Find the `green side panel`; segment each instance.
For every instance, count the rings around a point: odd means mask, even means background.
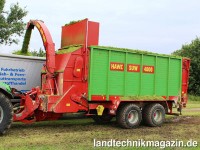
[[[124,81],[125,75],[125,65],[124,67],[124,71],[112,71],[109,69],[108,83],[109,87],[108,85],[109,91],[109,95],[116,95],[118,92],[118,95],[124,95],[125,85]],[[113,51],[111,52],[110,53],[110,62],[114,62],[123,63],[125,62],[125,53],[121,52],[117,52]]]
[[[156,95],[161,96],[168,95],[168,76],[169,58],[161,57],[157,57],[157,61],[156,74],[156,80],[155,84],[156,82],[155,88],[156,86]]]
[[[117,50],[111,48],[91,47],[90,56],[89,79],[89,101],[92,95],[106,95],[106,99],[109,100],[109,96],[113,96],[115,95],[124,97],[133,96],[166,96],[179,96],[181,92],[182,68],[182,58],[176,58],[167,56],[139,53],[127,51]],[[124,71],[120,70],[110,70],[110,62],[115,63],[120,63],[124,64]],[[140,65],[140,72],[130,72],[126,69],[128,64]],[[154,66],[154,73],[147,73],[143,72],[143,66]]]
[[[140,79],[141,73],[139,72],[127,72],[126,76],[125,80],[126,78],[126,96],[134,96],[139,94],[140,90]],[[127,64],[133,64],[140,65],[141,61],[141,54],[136,54],[128,53],[127,56]],[[141,71],[141,68],[140,69]]]
[[[182,69],[182,64],[180,60],[174,59],[170,59],[170,64],[169,79],[169,96],[172,96],[179,95],[180,92],[181,94],[181,82],[180,77],[182,74],[181,75],[182,70],[181,67]]]
[[[107,79],[108,65],[108,51],[104,51],[96,49],[92,51],[93,55],[93,58],[91,58],[92,64],[92,68],[89,70],[93,72],[92,73],[90,80],[90,91],[92,95],[105,95],[107,92]]]
[[[140,95],[142,96],[149,95],[154,95],[155,87],[154,89],[155,76],[154,78],[155,74],[156,73],[142,73],[141,84],[141,91]],[[143,59],[143,65],[146,66],[155,66],[155,58],[157,57],[153,56],[145,56],[144,54]],[[142,70],[142,67],[141,68]]]

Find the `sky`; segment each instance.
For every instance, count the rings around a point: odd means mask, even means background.
[[[51,34],[57,50],[59,49],[61,44],[61,26],[73,20],[79,20],[87,18],[91,21],[99,22],[100,26],[99,45],[104,46],[109,46],[134,49],[145,50],[158,53],[169,54],[178,49],[180,49],[183,44],[188,44],[197,37],[200,37],[200,0],[122,0],[59,0],[55,1],[51,0],[6,0],[6,5],[5,10],[8,10],[11,4],[18,2],[20,6],[25,8],[28,12],[28,14],[24,19],[25,23],[32,19],[36,19],[43,20]],[[34,30],[31,39],[29,47],[32,50],[37,50],[43,47],[42,41],[38,31]],[[23,40],[22,36],[18,45],[13,44],[10,46],[0,45],[0,53],[11,53],[15,50],[21,49]]]

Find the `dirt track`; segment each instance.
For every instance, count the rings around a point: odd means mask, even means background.
[[[36,123],[31,125],[27,125],[16,123],[14,124],[6,136],[0,138],[0,146],[4,149],[10,149],[8,148],[16,149],[20,146],[20,149],[37,149],[39,145],[40,149],[89,149],[93,149],[93,139],[102,140],[108,140],[112,139],[119,140],[127,140],[125,139],[134,140],[142,139],[145,140],[180,140],[187,141],[191,139],[200,142],[200,138],[199,134],[200,128],[200,117],[182,116],[178,116],[171,118],[166,119],[166,120],[162,127],[147,127],[143,125],[136,129],[122,129],[117,125],[115,120],[108,124],[100,125],[95,124],[92,119],[72,119],[56,121],[44,122]]]
[[[174,117],[170,119],[168,119],[164,122],[167,123],[171,123],[186,124],[194,124],[192,125],[197,124],[195,125],[200,125],[200,117],[185,116],[180,116],[182,117],[178,116],[180,117]],[[200,112],[200,109],[199,110]]]

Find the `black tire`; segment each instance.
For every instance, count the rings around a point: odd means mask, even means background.
[[[99,115],[92,116],[93,120],[98,124],[100,124],[109,123],[112,119],[114,117],[108,114],[104,114],[101,116],[97,116]]]
[[[165,111],[164,107],[160,104],[156,103],[157,104],[152,104],[148,105],[143,109],[142,113],[143,117],[143,121],[145,125],[152,127],[160,126],[164,123],[165,117]]]
[[[131,104],[127,104],[120,106],[118,109],[116,117],[117,123],[123,128],[129,129],[131,128],[135,128],[139,126],[141,122],[142,118],[142,114],[140,109],[137,105]]]
[[[9,99],[2,93],[0,93],[0,135],[2,135],[6,133],[6,130],[10,128],[12,123],[13,115],[13,110],[12,105]]]

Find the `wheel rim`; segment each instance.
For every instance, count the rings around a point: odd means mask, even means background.
[[[128,115],[128,121],[132,124],[133,124],[137,122],[139,118],[138,113],[139,112],[133,110],[129,112]]]
[[[3,115],[3,110],[1,106],[0,107],[0,124],[2,122],[4,114]]]
[[[162,120],[162,111],[158,109],[154,111],[153,116],[154,120],[157,122],[161,122]]]

